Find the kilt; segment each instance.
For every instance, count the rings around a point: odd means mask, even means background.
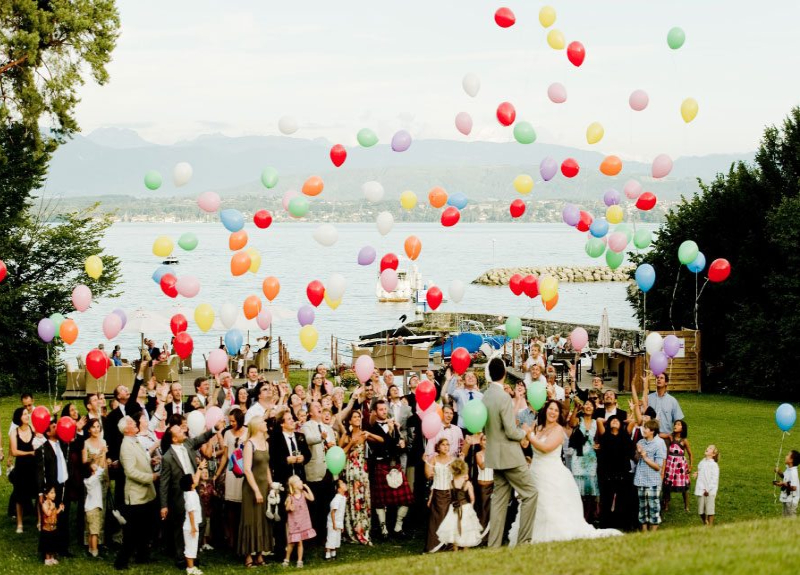
[[[370,469],[371,473],[370,488],[373,509],[378,509],[390,506],[410,506],[413,502],[413,493],[409,486],[408,481],[399,464],[392,465],[389,461],[374,461]],[[386,480],[386,475],[393,469],[397,469],[401,472],[403,480],[401,485],[395,489],[389,486]]]

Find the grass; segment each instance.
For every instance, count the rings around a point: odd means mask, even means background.
[[[372,549],[344,544],[337,564],[321,562],[319,548],[306,557],[306,571],[324,570],[328,573],[397,571],[398,561],[382,563],[385,559],[402,557],[403,573],[433,575],[441,573],[476,574],[499,570],[545,573],[589,573],[631,571],[639,574],[718,573],[774,573],[792,571],[800,556],[800,522],[776,519],[780,514],[771,483],[781,435],[774,422],[776,404],[726,396],[685,394],[678,397],[689,423],[689,438],[697,462],[708,443],[715,443],[720,451],[720,490],[717,500],[717,527],[710,529],[699,526],[694,497],[690,498],[692,513],[684,513],[682,503],[675,498],[660,531],[654,534],[637,534],[613,539],[540,545],[512,550],[474,550],[458,554],[446,553],[421,557],[422,542],[419,538],[403,544],[376,544]],[[24,535],[15,534],[12,520],[0,520],[0,547],[3,551],[0,573],[52,573],[54,568],[46,569],[36,557],[37,535],[33,521],[28,518]],[[111,560],[99,561],[83,557],[77,546],[72,545],[77,557],[65,561],[56,569],[61,572],[88,574],[107,573],[112,569]],[[235,573],[243,570],[238,559],[222,551],[204,555],[204,570],[208,573]],[[1,398],[0,417],[5,453],[9,451],[6,432],[12,411],[18,404],[17,398]],[[134,566],[130,572],[146,574],[178,571],[165,558],[158,556],[159,562],[145,566]],[[12,489],[4,476],[0,481],[0,505],[5,505]],[[789,436],[783,449],[800,448]],[[276,564],[258,571],[275,572],[282,570]]]

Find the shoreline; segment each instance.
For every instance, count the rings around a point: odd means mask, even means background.
[[[613,270],[606,266],[542,266],[499,268],[493,268],[485,272],[472,281],[472,284],[492,286],[507,286],[510,279],[514,274],[527,275],[533,275],[537,277],[548,274],[556,278],[559,282],[568,283],[607,282],[632,282],[631,275],[636,266],[628,264]]]

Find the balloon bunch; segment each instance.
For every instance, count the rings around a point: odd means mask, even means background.
[[[558,302],[558,280],[553,276],[546,274],[538,278],[532,275],[523,276],[520,274],[514,274],[509,280],[509,287],[513,294],[517,296],[524,294],[532,299],[541,296],[542,303],[547,311],[552,310]],[[514,336],[508,335],[512,339],[518,337],[518,333]]]

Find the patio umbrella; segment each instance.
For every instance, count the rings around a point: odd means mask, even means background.
[[[604,308],[602,314],[597,340],[598,349],[597,354],[603,354],[603,373],[607,367],[606,358],[608,353],[610,352],[611,340],[609,325],[608,313],[606,308]]]
[[[128,332],[139,333],[141,336],[141,344],[143,347],[144,337],[144,333],[153,334],[171,333],[169,324],[170,320],[160,312],[139,308],[128,315],[128,319],[124,331]]]

